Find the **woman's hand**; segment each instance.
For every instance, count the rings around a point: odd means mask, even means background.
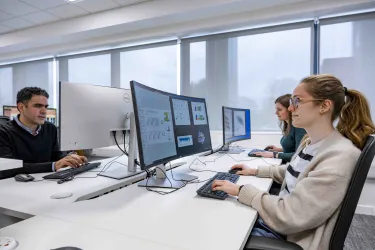
[[[232,166],[231,169],[241,169],[240,171],[236,172],[236,174],[241,175],[249,176],[253,176],[257,175],[257,169],[250,168],[244,164],[236,164]]]
[[[266,158],[274,158],[274,156],[273,152],[256,152],[255,155],[260,156]]]
[[[223,191],[229,195],[238,196],[240,186],[229,181],[225,180],[216,180],[213,182],[212,189],[214,191]]]
[[[270,145],[265,148],[266,151],[270,151],[283,152],[283,149],[275,146],[274,145]]]

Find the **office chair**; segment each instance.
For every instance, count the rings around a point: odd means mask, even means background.
[[[9,117],[5,116],[0,116],[0,125],[4,124],[10,120]]]
[[[354,171],[346,194],[343,200],[341,209],[330,240],[329,249],[332,250],[342,250],[344,247],[344,243],[352,221],[359,199],[375,154],[375,135],[370,135],[367,139],[366,143],[358,160]],[[250,236],[244,248],[246,250],[304,250],[300,246],[294,243],[280,240],[256,236]]]

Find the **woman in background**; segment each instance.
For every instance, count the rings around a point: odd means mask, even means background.
[[[277,98],[275,101],[276,114],[280,122],[280,127],[282,131],[283,135],[280,141],[282,148],[279,148],[273,145],[267,146],[267,150],[272,152],[258,152],[254,154],[261,156],[267,158],[275,158],[282,159],[282,164],[289,162],[299,146],[302,139],[307,132],[302,128],[297,128],[292,125],[292,116],[290,111],[288,110],[291,96],[290,94],[286,94]]]

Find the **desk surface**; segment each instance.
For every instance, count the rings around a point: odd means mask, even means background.
[[[172,247],[165,244],[161,244],[143,239],[128,236],[104,230],[97,229],[87,226],[61,220],[40,216],[36,216],[27,220],[26,220],[0,230],[0,236],[10,236],[15,239],[16,239],[19,244],[16,250],[47,250],[70,246],[78,247],[84,250],[112,250],[119,249],[142,250],[148,249],[159,250],[183,250],[183,249]]]
[[[61,200],[49,200],[50,195],[57,191],[44,191],[42,195],[34,194],[29,200],[34,205],[26,205],[27,209],[23,208],[24,202],[11,202],[7,207],[12,210],[23,209],[23,211],[38,211],[38,216],[26,221],[11,226],[5,229],[10,230],[25,224],[31,231],[33,227],[42,229],[44,224],[36,221],[43,220],[44,216],[56,219],[60,223],[67,223],[66,227],[72,227],[76,225],[89,228],[93,230],[111,232],[115,235],[125,235],[133,239],[143,239],[149,242],[178,249],[242,249],[257,217],[257,211],[239,203],[234,197],[229,197],[223,201],[200,197],[196,195],[196,191],[203,183],[198,184],[190,184],[174,193],[163,196],[149,191],[134,184],[95,199],[71,203],[78,197]],[[186,159],[189,163],[195,160],[191,167],[195,170],[207,170],[227,172],[231,165],[242,160],[248,160],[242,162],[254,167],[266,164],[262,158],[249,158],[244,154],[232,156],[217,154],[199,158],[205,165],[196,160],[196,155]],[[69,190],[74,189],[68,185],[76,185],[75,195],[83,194],[101,185],[108,185],[118,181],[102,177],[93,179],[82,179],[73,181],[60,186]],[[272,180],[241,176],[237,184],[251,183],[262,190],[269,190]],[[215,172],[193,172],[186,163],[184,166],[174,169],[173,173],[186,173],[198,176],[200,180],[205,180],[213,176]],[[17,234],[7,234],[17,239],[23,239],[23,235]],[[266,162],[276,164],[281,161],[273,159],[265,159]],[[21,190],[25,191],[24,186],[17,188],[17,197]],[[46,221],[45,231],[50,226]],[[0,230],[1,235],[9,231]],[[39,203],[43,208],[36,209]],[[136,246],[128,249],[138,249]],[[30,183],[37,185],[44,183]],[[37,192],[37,188],[30,192]],[[221,242],[220,239],[228,239]],[[27,194],[20,195],[28,197]],[[0,207],[4,206],[2,201]]]
[[[80,175],[74,180],[60,184],[55,181],[46,180],[34,182],[17,182],[12,178],[6,179],[0,181],[0,212],[6,214],[25,219],[35,215],[40,215],[56,207],[58,207],[64,204],[72,204],[80,197],[100,189],[113,186],[120,183],[129,184],[144,178],[144,174],[143,173],[133,177],[120,180],[117,180],[100,176],[96,177],[98,172],[87,172]],[[49,198],[54,194],[65,192],[70,192],[74,194],[70,197],[65,199],[53,199]],[[100,171],[110,159],[102,160],[102,165],[92,171]],[[42,180],[42,177],[48,174],[44,173],[42,174],[32,174],[35,178],[35,180]],[[127,164],[127,156],[123,156],[116,161]],[[125,167],[116,163],[111,166],[110,170],[120,167]]]

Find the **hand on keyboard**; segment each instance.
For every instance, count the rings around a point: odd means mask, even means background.
[[[269,152],[265,151],[267,152],[259,152],[253,153],[257,156],[267,158],[273,158],[274,155],[273,152]]]
[[[80,156],[76,154],[71,154],[61,159],[55,163],[55,169],[57,172],[60,168],[71,167],[73,168],[80,167],[82,164],[87,163],[87,158],[83,156]]]
[[[238,196],[240,186],[227,180],[215,180],[212,185],[212,190],[215,191],[222,191],[230,195],[237,196]]]
[[[231,167],[231,170],[235,169],[239,170],[235,173],[238,175],[253,176],[257,175],[257,169],[250,168],[244,164],[236,164]]]
[[[228,195],[227,193],[223,191],[213,190],[213,182],[217,180],[224,181],[228,181],[232,183],[236,183],[239,178],[239,176],[234,174],[219,172],[196,191],[198,195],[211,198],[224,200]]]

